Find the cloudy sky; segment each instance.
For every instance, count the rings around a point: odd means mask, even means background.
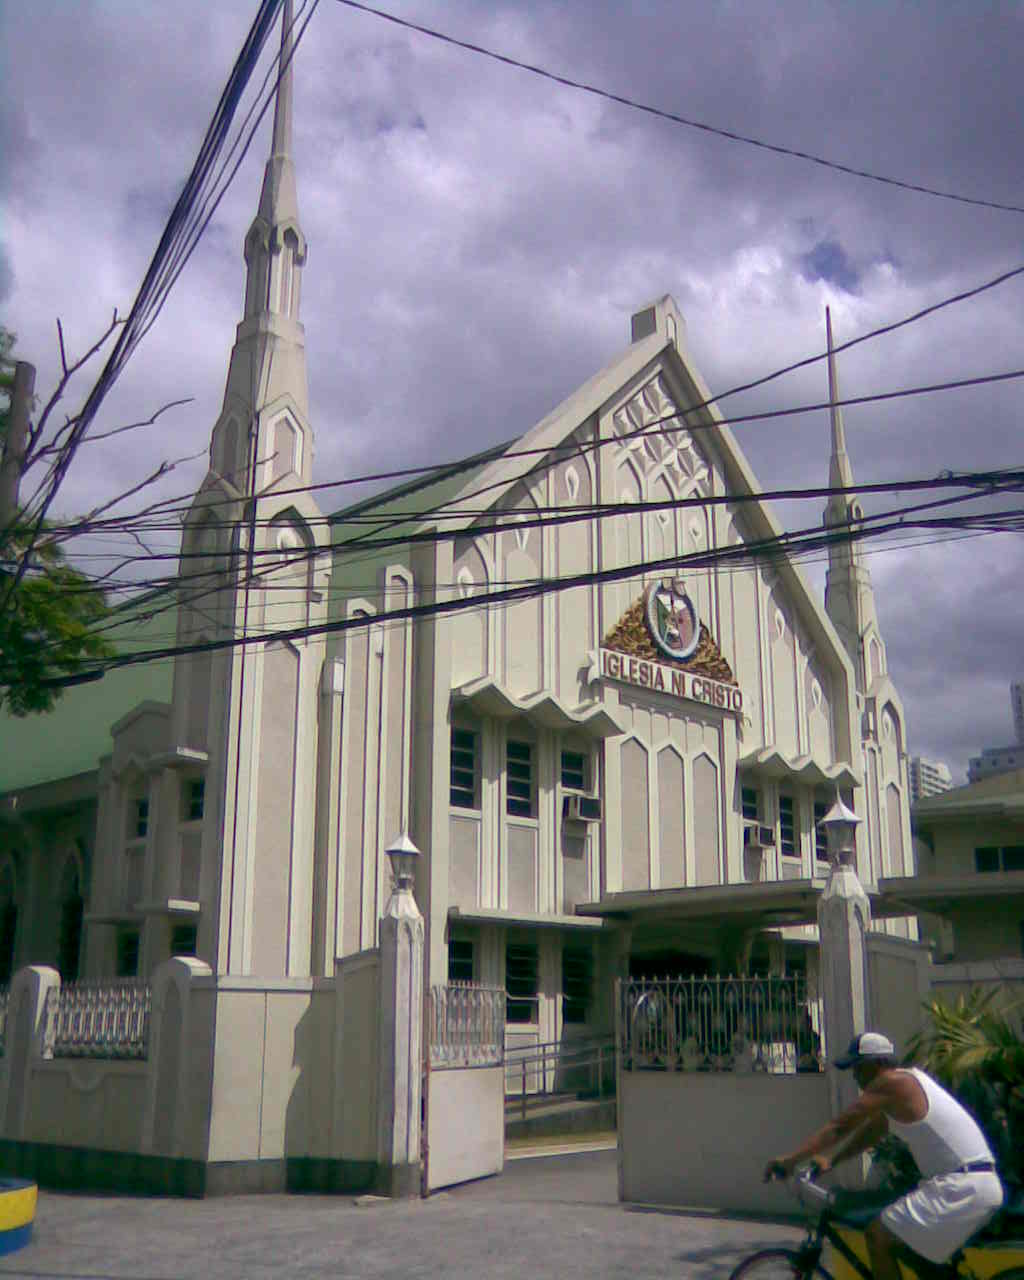
[[[318,481],[455,457],[521,433],[627,345],[631,312],[667,291],[681,304],[695,361],[715,393],[822,350],[826,303],[840,342],[1020,265],[1024,216],[929,198],[697,132],[544,81],[326,0],[321,0],[296,59],[295,147],[303,225],[311,245],[303,296]],[[908,181],[1000,202],[1024,205],[1019,127],[1024,5],[1005,3],[670,2],[387,0],[393,13],[682,115]],[[133,298],[256,9],[255,0],[40,0],[18,5],[0,2],[0,322],[14,330],[44,393],[56,378],[55,317],[61,317],[70,350],[80,352]],[[961,774],[971,753],[1012,739],[1008,682],[1024,677],[1021,539],[1008,534],[878,551],[869,558],[892,673],[906,701],[911,751],[945,758]],[[206,453],[243,296],[242,240],[257,203],[269,117],[165,308],[104,407],[97,432],[146,415],[171,398],[194,398],[149,429],[82,449],[61,499],[64,512],[80,511],[136,483],[162,460]],[[846,410],[847,437],[856,477],[869,482],[1022,464],[1019,381]],[[852,396],[1016,369],[1024,364],[1024,283],[1019,279],[843,357],[840,387]],[[822,413],[736,428],[764,488],[826,482],[828,425]],[[721,404],[724,412],[786,407],[825,398],[821,366]],[[188,493],[203,476],[203,457],[179,467],[162,492]],[[820,519],[818,501],[781,510],[791,528]]]

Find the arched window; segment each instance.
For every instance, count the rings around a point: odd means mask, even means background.
[[[58,928],[57,967],[64,982],[76,981],[79,973],[79,958],[84,908],[78,863],[74,857],[69,856],[66,860],[60,882],[58,898],[59,907]]]
[[[14,867],[8,858],[0,871],[0,985],[8,984],[13,974],[18,913]]]

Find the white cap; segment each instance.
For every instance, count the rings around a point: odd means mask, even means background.
[[[864,1032],[852,1040],[845,1055],[835,1060],[833,1065],[840,1069],[848,1069],[860,1061],[868,1061],[895,1056],[895,1046],[886,1036],[876,1032]]]

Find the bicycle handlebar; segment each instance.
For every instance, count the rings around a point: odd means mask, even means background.
[[[834,1192],[817,1184],[815,1180],[816,1169],[812,1166],[801,1171],[795,1175],[794,1182],[795,1193],[804,1206],[817,1211],[821,1211],[830,1206],[834,1201]]]

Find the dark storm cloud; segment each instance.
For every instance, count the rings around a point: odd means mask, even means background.
[[[993,276],[1019,260],[1022,217],[930,199],[646,117],[323,2],[296,57],[295,121],[300,211],[311,249],[302,292],[318,480],[457,456],[523,432],[627,344],[631,311],[668,291],[685,309],[689,350],[716,394],[823,348],[826,303],[841,342]],[[395,1],[396,13],[662,108],[915,182],[1022,204],[1015,165],[1023,11],[1019,6],[820,4],[523,4]],[[0,111],[5,147],[3,228],[18,275],[2,316],[53,383],[53,316],[62,314],[79,350],[134,293],[252,16],[252,3],[152,5],[38,3],[3,11],[2,45],[24,51],[5,68]],[[891,549],[869,557],[893,674],[906,699],[910,745],[964,767],[968,755],[1007,736],[1006,686],[1016,676],[1022,618],[1013,593],[1021,555],[1012,538]],[[83,450],[64,499],[80,509],[147,474],[161,458],[206,453],[243,295],[242,239],[256,208],[267,123],[183,277],[103,412],[108,427],[186,394],[196,401],[143,433]],[[856,407],[845,414],[856,477],[869,481],[1020,463],[1018,384]],[[1019,367],[1024,335],[1019,282],[842,356],[841,391],[855,396]],[[827,472],[828,416],[820,413],[736,427],[764,487],[822,483]],[[821,364],[747,395],[722,399],[726,415],[821,401],[828,391]],[[203,456],[173,474],[167,492],[185,492],[202,478]],[[788,525],[820,522],[820,503],[783,507]],[[325,510],[345,504],[349,489],[323,495]],[[807,569],[820,587],[822,564]]]

